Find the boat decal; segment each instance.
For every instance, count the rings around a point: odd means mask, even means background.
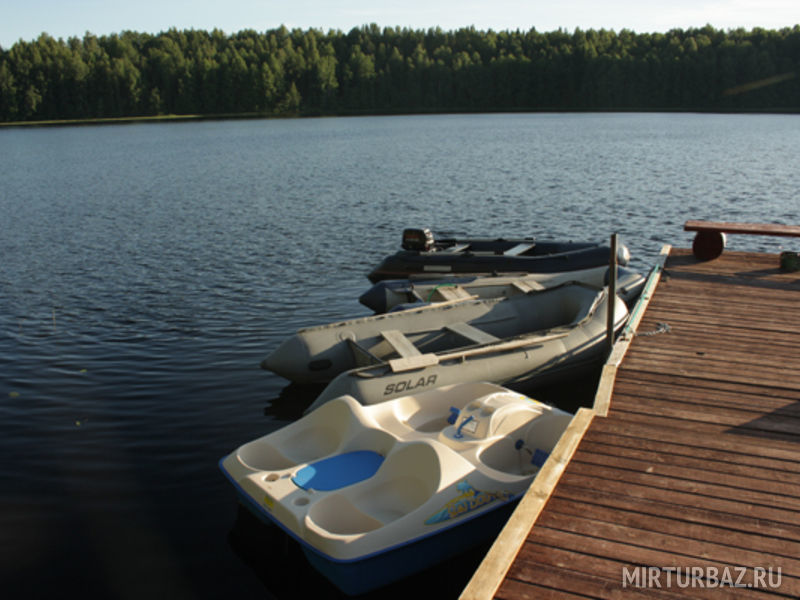
[[[416,380],[410,379],[402,381],[389,383],[385,388],[383,395],[385,396],[405,391],[409,391],[419,387],[426,387],[435,384],[438,375],[433,374],[426,377],[421,377]]]
[[[273,510],[274,506],[274,499],[267,494],[265,494],[263,502],[267,509],[271,511]]]
[[[492,492],[477,490],[465,480],[457,483],[457,489],[460,493],[460,495],[447,502],[442,509],[430,517],[425,522],[426,525],[432,525],[444,522],[458,517],[480,508],[497,500],[504,502],[508,501],[513,497],[512,493],[505,491],[498,491]]]

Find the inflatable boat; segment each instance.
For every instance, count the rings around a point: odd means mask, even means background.
[[[353,595],[373,590],[431,566],[496,536],[521,495],[526,491],[571,420],[570,414],[489,383],[467,383],[427,391],[373,406],[364,406],[350,396],[339,397],[282,429],[248,443],[220,461],[220,468],[235,488],[242,503],[264,521],[275,523],[299,543],[311,564],[345,593]]]
[[[575,369],[592,366],[601,356],[606,335],[608,295],[605,289],[571,282],[557,287],[504,298],[466,300],[453,303],[441,303],[303,329],[285,341],[262,362],[262,367],[298,383],[330,382],[312,407],[341,394],[351,394],[366,404],[384,401],[410,391],[464,381],[490,381],[496,383],[553,383]],[[622,328],[628,314],[625,302],[615,297],[615,327]]]
[[[309,411],[340,395],[349,394],[365,404],[379,403],[415,391],[462,382],[488,381],[496,384],[528,388],[550,385],[588,373],[602,364],[606,347],[608,296],[606,290],[577,283],[497,301],[473,301],[494,304],[491,310],[470,322],[451,320],[440,329],[415,335],[416,345],[404,336],[394,342],[408,354],[343,372],[331,381],[309,407]],[[616,297],[614,331],[619,331],[627,321],[628,313],[625,303]],[[397,339],[403,334],[393,333]]]
[[[534,238],[498,239],[477,238],[473,239],[448,238],[435,240],[429,229],[406,229],[403,233],[402,250],[386,258],[367,275],[372,283],[387,279],[402,279],[416,273],[451,274],[478,273],[506,273],[521,272],[552,273],[581,270],[610,264],[610,246],[587,242],[555,241],[538,241]],[[631,258],[627,247],[619,244],[617,257],[618,265],[626,266]]]
[[[554,273],[474,274],[459,276],[434,276],[421,274],[411,275],[406,279],[384,280],[378,282],[358,298],[359,302],[377,313],[420,306],[427,303],[444,302],[474,298],[491,298],[506,297],[576,281],[600,287],[608,283],[608,266],[600,266],[582,270]],[[617,275],[617,292],[629,306],[640,294],[646,280],[640,273],[619,267]]]

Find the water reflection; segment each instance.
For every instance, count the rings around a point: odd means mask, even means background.
[[[276,526],[263,523],[240,505],[237,510],[235,523],[228,537],[228,543],[237,556],[260,580],[270,597],[278,599],[294,600],[300,596],[312,598],[348,598],[311,566],[298,543]],[[357,597],[362,600],[405,600],[416,597],[457,598],[466,585],[491,545],[486,542],[432,568],[394,584]]]

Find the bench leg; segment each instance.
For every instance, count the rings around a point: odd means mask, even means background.
[[[698,231],[694,239],[692,247],[693,253],[697,259],[702,261],[713,260],[721,255],[725,246],[725,237],[724,233],[713,231]]]

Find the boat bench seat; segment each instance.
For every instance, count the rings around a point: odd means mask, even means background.
[[[388,330],[380,333],[383,339],[391,345],[401,358],[387,360],[393,372],[400,372],[422,368],[433,365],[438,364],[438,357],[432,353],[422,354],[404,334],[397,330]],[[358,367],[381,364],[385,362],[370,351],[351,339],[346,339]]]
[[[502,253],[506,256],[518,256],[526,252],[534,247],[536,243],[520,243]]]
[[[452,286],[448,285],[446,286],[437,286],[431,294],[431,298],[435,294],[439,296],[444,301],[449,301],[464,300],[476,297],[460,286]]]
[[[445,248],[443,251],[450,253],[458,253],[467,250],[470,246],[470,244],[455,244],[455,245]]]
[[[527,281],[514,281],[510,284],[513,288],[522,293],[528,293],[532,291],[542,291],[547,288],[543,285],[533,280]]]
[[[443,328],[457,334],[476,344],[492,343],[499,341],[499,338],[473,326],[463,322],[461,322],[448,324]]]
[[[800,226],[773,224],[717,222],[690,220],[684,224],[684,230],[696,232],[692,247],[695,257],[701,260],[711,260],[721,255],[725,245],[723,233],[791,237],[800,237]]]
[[[398,330],[388,330],[384,331],[381,331],[381,335],[402,358],[408,358],[421,355],[421,353],[407,337],[403,333]]]

